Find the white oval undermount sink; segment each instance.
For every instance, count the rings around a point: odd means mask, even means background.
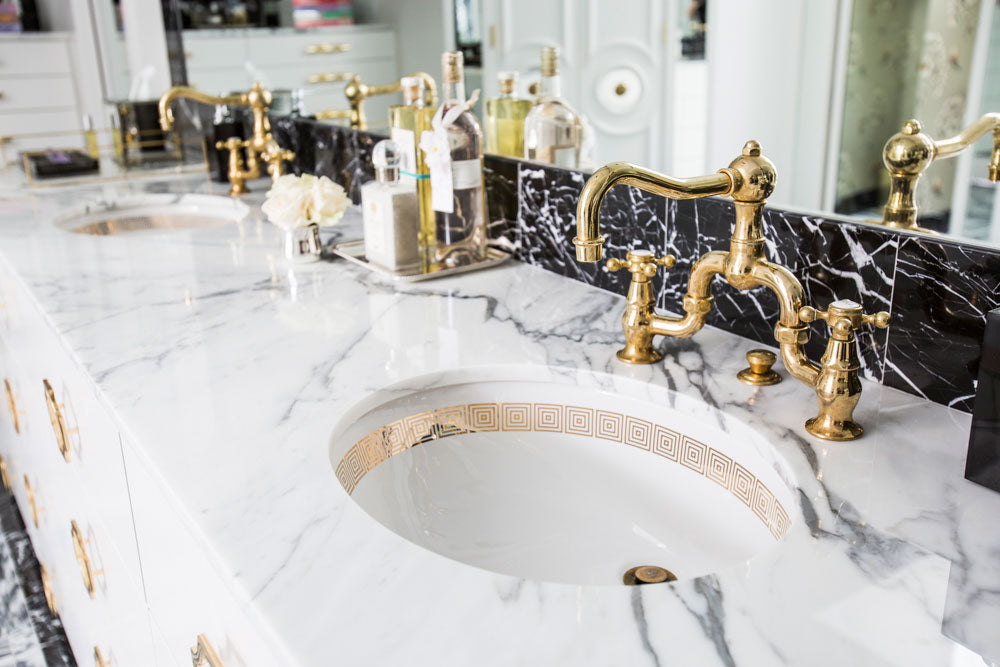
[[[206,228],[242,220],[249,212],[248,206],[229,197],[194,194],[146,194],[125,197],[111,201],[104,201],[86,205],[82,210],[76,209],[65,214],[54,222],[57,226],[69,232],[103,236],[152,230],[169,230]]]
[[[794,482],[785,460],[757,433],[743,423],[698,400],[632,380],[614,379],[615,391],[550,380],[523,379],[528,374],[502,371],[480,381],[452,379],[397,386],[368,398],[346,414],[336,426],[329,451],[337,479],[355,502],[382,525],[417,545],[469,565],[527,579],[583,585],[620,585],[627,569],[651,564],[668,570],[681,579],[700,576],[747,560],[778,544],[793,525]]]

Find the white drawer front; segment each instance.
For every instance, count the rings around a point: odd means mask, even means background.
[[[240,92],[248,90],[252,83],[250,75],[243,67],[226,69],[213,70],[189,69],[188,74],[188,80],[190,85],[198,89],[213,95],[228,94],[234,92]]]
[[[60,41],[37,41],[14,38],[9,41],[5,40],[0,41],[0,76],[14,75],[23,76],[42,74],[69,74],[71,71],[68,42]]]
[[[74,108],[76,104],[72,81],[69,76],[53,76],[39,79],[0,78],[0,128],[4,125],[4,113],[38,109]]]
[[[289,665],[293,663],[269,635],[268,629],[249,619],[241,595],[227,582],[201,541],[185,522],[169,500],[161,481],[134,450],[134,445],[126,440],[124,449],[143,570],[145,587],[151,618],[163,635],[168,654],[176,659],[176,663],[158,660],[158,664],[190,664],[189,652],[200,634],[205,634],[218,652],[224,664],[253,666]]]
[[[343,62],[379,58],[386,58],[395,61],[396,54],[395,33],[391,31],[344,31],[330,30],[291,35],[252,35],[248,37],[247,58],[259,67],[269,64],[288,64],[307,63],[322,67],[336,66]]]
[[[213,37],[203,37],[197,36],[196,31],[185,31],[182,36],[186,63],[188,69],[242,67],[247,57],[246,41],[240,32],[231,36]]]

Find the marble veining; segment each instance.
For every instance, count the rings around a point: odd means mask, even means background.
[[[770,208],[765,211],[765,235],[770,259],[789,267],[802,282],[809,304],[822,309],[839,297],[857,300],[868,311],[884,309],[899,313],[888,330],[862,330],[858,334],[862,376],[941,403],[969,412],[978,358],[978,324],[959,335],[961,342],[922,327],[913,313],[915,299],[930,299],[923,308],[938,311],[956,306],[956,299],[968,301],[961,310],[982,310],[984,303],[998,304],[1000,296],[988,289],[1000,275],[1000,252],[943,241],[942,245],[979,259],[957,263],[956,282],[946,288],[935,287],[932,270],[919,273],[912,264],[924,262],[909,251],[897,259],[902,243],[920,243],[910,236],[873,226]],[[487,192],[501,201],[489,201],[494,237],[515,245],[517,257],[527,263],[622,295],[628,287],[627,275],[611,273],[601,265],[579,265],[567,244],[575,233],[575,205],[586,174],[486,156]],[[725,199],[665,200],[629,187],[612,189],[602,210],[602,228],[607,227],[609,256],[622,255],[631,247],[675,254],[678,265],[655,278],[659,307],[677,314],[686,288],[686,277],[695,259],[708,250],[727,248],[732,222],[732,204]],[[298,167],[339,178],[354,193],[358,180],[369,177],[361,164],[370,153],[371,136],[361,132],[355,141],[348,130],[301,120],[278,119],[276,123],[288,136],[289,145],[304,148]],[[778,308],[774,296],[765,288],[739,293],[715,281],[715,308],[708,323],[764,344],[771,344]],[[806,351],[816,361],[823,354],[828,333],[822,324],[816,323]],[[504,222],[516,206],[516,228]],[[517,180],[516,201],[511,202],[510,181]],[[902,290],[893,290],[897,271],[903,281]],[[356,160],[350,152],[361,151]]]
[[[911,236],[901,242],[896,265],[895,290],[893,297],[893,321],[887,349],[885,383],[966,411],[971,411],[979,365],[979,359],[987,312],[1000,306],[1000,254],[947,241]]]
[[[34,195],[9,184],[0,190],[0,269],[16,276],[59,335],[140,458],[168,483],[192,529],[213,546],[208,556],[252,602],[253,610],[299,664],[511,665],[526,662],[555,665],[796,665],[939,666],[966,660],[1000,660],[1000,640],[995,631],[1000,540],[994,527],[1000,496],[962,479],[970,415],[867,380],[856,418],[867,427],[866,437],[846,446],[817,441],[803,432],[803,421],[815,412],[815,395],[796,382],[754,389],[736,381],[747,340],[710,325],[689,340],[669,341],[661,364],[637,367],[618,363],[623,296],[590,286],[617,278],[596,267],[572,281],[535,265],[544,259],[530,248],[547,243],[569,272],[580,271],[566,239],[583,175],[554,176],[525,166],[519,175],[520,221],[550,236],[522,249],[527,261],[411,286],[393,286],[339,260],[292,268],[281,265],[280,231],[260,221],[258,212],[242,223],[207,229],[100,237],[69,234],[49,222],[65,207],[149,187],[135,184]],[[623,379],[648,383],[650,399],[714,407],[755,430],[786,466],[799,501],[790,511],[807,530],[791,531],[781,545],[745,563],[688,581],[639,589],[548,584],[484,572],[416,547],[375,523],[338,485],[327,451],[333,423],[359,402],[395,385],[426,386],[432,378],[500,365],[528,367],[541,376],[615,392]],[[639,207],[653,243],[666,238],[666,206],[623,189],[622,200]],[[648,240],[624,233],[609,255]],[[386,632],[386,618],[406,618],[406,632]],[[160,190],[190,191],[194,181],[159,183]],[[834,235],[829,254],[856,252]]]

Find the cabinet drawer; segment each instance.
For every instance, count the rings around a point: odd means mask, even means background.
[[[83,146],[84,142],[81,125],[81,116],[74,111],[68,110],[55,110],[51,111],[15,112],[0,114],[0,136],[13,138],[3,144],[4,156],[7,162],[18,161],[20,151],[29,150],[42,150],[48,148],[78,148]],[[37,135],[24,138],[19,135]],[[4,315],[0,310],[0,318]]]
[[[196,69],[190,69],[188,73],[189,85],[213,95],[223,95],[235,92],[246,92],[252,84],[249,73],[243,68],[237,68],[208,70]]]
[[[167,652],[176,662],[158,660],[157,664],[190,664],[190,649],[196,644],[199,633],[206,635],[226,665],[265,666],[294,664],[266,626],[252,618],[249,601],[221,569],[201,536],[181,513],[158,475],[150,470],[146,461],[136,450],[135,445],[126,440],[123,445],[133,505],[147,600],[153,625],[162,632]]]
[[[8,111],[21,111],[37,109],[74,108],[76,104],[72,81],[69,76],[53,76],[37,79],[0,78],[0,127],[5,125],[4,117]]]
[[[42,74],[64,74],[69,75],[71,71],[68,42],[60,40],[44,41],[13,38],[0,40],[0,76],[12,75],[23,76]]]
[[[241,30],[230,36],[212,37],[197,36],[197,31],[183,31],[183,42],[186,65],[190,69],[213,68],[242,68],[247,56],[246,41]]]
[[[290,35],[250,35],[247,40],[248,48],[247,58],[259,67],[271,64],[285,64],[306,63],[322,67],[334,67],[344,62],[378,58],[387,58],[395,62],[396,53],[395,34],[392,30],[366,31],[333,29]]]

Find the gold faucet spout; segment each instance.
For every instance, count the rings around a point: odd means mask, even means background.
[[[600,208],[608,191],[617,185],[630,185],[651,193],[675,199],[688,199],[716,195],[728,195],[733,189],[733,178],[725,171],[710,175],[692,178],[675,178],[625,162],[614,162],[601,167],[588,179],[581,194],[577,209],[577,236],[573,239],[577,260],[581,262],[596,262],[601,260],[604,239],[599,230]]]
[[[165,131],[170,131],[175,121],[171,105],[177,98],[185,98],[209,105],[221,105],[240,106],[247,105],[247,94],[241,94],[222,96],[216,96],[208,94],[188,86],[173,86],[161,97],[158,104],[160,126]]]
[[[344,93],[350,106],[350,110],[329,110],[321,112],[317,116],[325,119],[348,118],[353,129],[368,130],[367,118],[364,109],[364,101],[371,97],[399,92],[402,88],[401,79],[387,84],[377,85],[364,84],[356,73],[348,77],[348,82],[344,89]],[[419,78],[424,82],[424,98],[425,104],[432,107],[436,105],[437,97],[437,87],[434,79],[431,75],[424,72],[414,72],[404,76]]]

